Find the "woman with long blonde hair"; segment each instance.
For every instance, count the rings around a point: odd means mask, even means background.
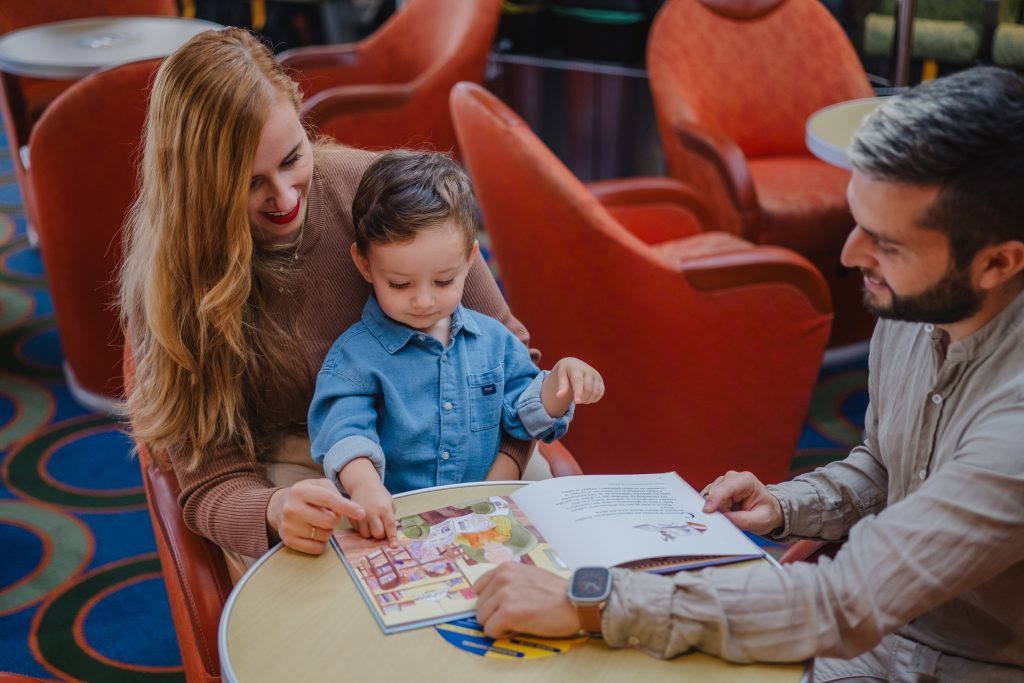
[[[121,275],[122,313],[136,368],[136,387],[126,402],[136,438],[174,467],[181,486],[180,500],[188,526],[225,549],[230,559],[256,558],[278,539],[296,550],[320,554],[339,519],[363,515],[310,460],[306,416],[320,363],[335,337],[359,319],[370,290],[348,256],[353,237],[350,200],[373,153],[310,140],[299,119],[300,92],[264,44],[246,30],[230,28],[199,34],[164,61],[152,88],[146,128],[140,194],[128,219],[126,253]],[[484,263],[478,257],[467,280],[463,303],[501,321],[526,342],[526,330],[510,313]],[[528,444],[508,439],[501,446],[522,468],[528,455]]]

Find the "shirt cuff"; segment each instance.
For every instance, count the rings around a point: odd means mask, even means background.
[[[331,482],[336,482],[338,473],[350,462],[359,457],[368,457],[375,467],[382,481],[384,480],[385,462],[384,454],[379,444],[364,436],[358,435],[346,437],[334,444],[324,457],[323,466],[325,475]]]
[[[611,597],[602,614],[602,632],[604,640],[612,647],[637,647],[656,657],[664,657],[668,641],[674,585],[671,579],[664,576],[621,569],[612,569],[613,580]]]
[[[558,417],[553,417],[549,415],[541,399],[541,386],[550,371],[541,371],[521,393],[516,403],[516,409],[523,426],[533,437],[549,443],[560,438],[565,434],[574,414],[575,403],[571,402],[564,414]]]

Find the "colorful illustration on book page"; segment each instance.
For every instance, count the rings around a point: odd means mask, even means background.
[[[510,660],[523,660],[543,658],[567,652],[573,648],[586,643],[589,639],[586,635],[560,639],[538,638],[523,635],[507,638],[494,639],[485,635],[480,624],[470,617],[438,625],[434,628],[447,642],[464,651],[488,658]]]
[[[386,627],[433,620],[473,611],[476,597],[471,587],[477,578],[499,564],[510,561],[533,564],[557,573],[568,574],[568,569],[511,499],[496,496],[459,505],[440,508],[399,519],[398,548],[392,548],[382,541],[363,538],[350,530],[337,532],[335,537],[364,594]]]

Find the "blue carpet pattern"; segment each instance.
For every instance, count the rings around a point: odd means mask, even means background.
[[[115,421],[81,408],[70,396],[62,375],[60,343],[38,251],[27,244],[25,219],[5,142],[0,138],[0,441],[0,670],[48,680],[104,682],[184,680],[137,464],[130,456],[130,442]],[[859,438],[866,401],[866,364],[863,359],[822,373],[792,467],[795,474],[843,456]]]

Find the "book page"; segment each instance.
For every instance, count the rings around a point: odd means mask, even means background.
[[[473,615],[476,599],[472,585],[481,575],[504,562],[513,561],[534,565],[567,576],[568,569],[513,501],[505,497],[491,496],[399,518],[398,548],[390,548],[385,540],[365,539],[351,529],[335,530],[333,544],[382,629],[387,633]]]
[[[724,555],[760,556],[764,553],[720,513],[706,514],[702,512],[704,499],[675,473],[645,475],[587,475],[556,478],[532,483],[511,495],[513,499],[565,562],[572,568],[589,565],[608,566],[649,558]]]

